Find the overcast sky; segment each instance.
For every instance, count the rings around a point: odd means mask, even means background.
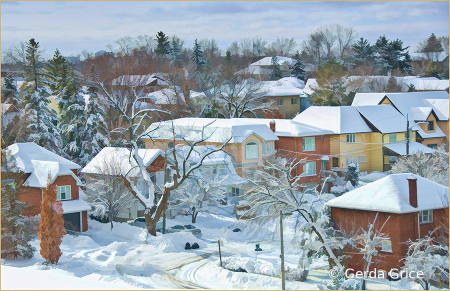
[[[93,51],[106,50],[106,45],[112,43],[120,37],[129,36],[135,37],[142,34],[154,36],[161,30],[167,35],[176,35],[185,40],[190,47],[195,39],[214,38],[224,50],[235,40],[245,37],[259,36],[270,43],[278,37],[294,37],[299,45],[308,35],[321,26],[336,24],[353,27],[360,37],[366,38],[373,44],[380,35],[385,35],[389,39],[402,39],[405,45],[414,49],[419,41],[428,37],[433,32],[438,36],[449,35],[449,2],[426,1],[372,2],[280,2],[180,2],[108,1],[28,2],[13,2],[1,1],[1,45],[3,49],[34,37],[46,51],[46,56],[52,55],[57,47],[64,56],[76,55],[83,50]]]

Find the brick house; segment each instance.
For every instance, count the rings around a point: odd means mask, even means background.
[[[66,229],[76,231],[87,231],[88,227],[87,212],[91,206],[79,198],[82,192],[79,187],[82,183],[77,173],[81,166],[41,147],[34,143],[16,143],[7,148],[11,154],[11,158],[14,159],[16,165],[21,171],[25,173],[25,192],[19,195],[20,201],[26,202],[33,207],[29,210],[25,210],[22,215],[33,216],[40,214],[41,210],[41,203],[43,196],[43,191],[47,186],[49,174],[50,175],[51,183],[57,186],[57,199],[61,201],[64,215],[64,222]]]
[[[383,240],[382,244],[371,268],[388,271],[393,268],[399,268],[403,265],[401,261],[407,253],[408,247],[406,242],[424,237],[437,228],[448,230],[448,222],[449,188],[413,174],[405,173],[391,175],[351,191],[326,203],[331,209],[331,219],[335,224],[334,228],[350,233],[357,230],[361,227],[367,229],[368,223],[373,223],[376,215],[379,214],[374,228],[386,235],[387,239]],[[352,257],[348,260],[347,267],[362,272],[364,263],[361,254],[355,254],[355,250],[347,249],[348,254]],[[444,232],[438,230],[433,235],[442,236]]]

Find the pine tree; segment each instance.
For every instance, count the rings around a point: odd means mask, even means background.
[[[196,67],[197,71],[202,72],[205,66],[206,62],[206,61],[203,56],[203,52],[200,45],[197,40],[198,39],[195,39],[194,46],[192,53],[191,59],[193,64],[197,66]]]
[[[391,76],[388,81],[387,85],[386,86],[386,92],[402,92],[402,88],[397,82],[396,78],[393,76]]]
[[[67,61],[60,53],[57,48],[52,59],[50,59],[45,69],[48,79],[47,84],[52,92],[53,95],[57,95],[59,96],[67,85],[68,79],[69,66],[71,65]],[[59,99],[58,106],[60,110],[65,106],[64,101]]]
[[[172,38],[172,45],[170,51],[171,58],[174,64],[179,68],[181,68],[183,65],[182,52],[182,45],[179,39],[174,36]]]
[[[297,78],[297,79],[304,80],[305,74],[305,69],[304,71],[305,66],[302,61],[300,55],[298,51],[297,52],[294,57],[295,61],[292,66],[292,68],[291,75]]]
[[[406,51],[410,46],[403,48],[403,43],[401,40],[397,39],[393,41],[389,41],[385,36],[380,36],[373,48],[376,53],[375,60],[376,66],[380,68],[382,74],[386,74],[393,70],[397,69],[408,74],[412,72],[411,59],[408,51]]]
[[[224,80],[231,80],[234,76],[235,71],[234,70],[232,63],[232,57],[230,51],[227,51],[226,54],[225,59],[221,66],[220,72],[221,76]]]
[[[389,46],[389,42],[387,38],[383,35],[378,38],[375,44],[373,49],[376,53],[375,58],[375,63],[377,67],[381,69],[381,74],[386,74],[392,69],[391,62],[389,54],[390,50]]]
[[[55,110],[49,107],[50,100],[48,98],[49,94],[43,86],[45,81],[44,74],[40,60],[39,43],[32,39],[27,43],[26,58],[27,62],[24,66],[26,86],[24,90],[23,106],[27,117],[28,127],[32,133],[28,137],[28,141],[31,141],[43,147],[58,153],[60,152],[60,138],[59,131],[57,127],[59,121],[58,120]]]
[[[371,60],[372,62],[373,52],[372,47],[367,39],[365,39],[361,37],[358,42],[356,42],[354,46],[353,44],[353,49],[355,52],[355,60],[357,65],[367,65]]]
[[[38,235],[40,239],[40,254],[48,263],[57,264],[62,254],[60,247],[63,238],[66,234],[66,231],[64,227],[64,223],[62,203],[56,200],[57,193],[56,189],[56,185],[52,185],[50,182],[50,175],[49,178],[49,182],[45,190],[43,190],[43,199],[41,205],[41,215]]]
[[[157,47],[155,51],[158,55],[163,56],[169,54],[170,50],[170,44],[167,36],[161,31],[157,33],[156,38],[157,43]]]
[[[433,54],[436,55],[436,61],[438,60],[437,58],[437,54],[440,52],[444,51],[444,50],[441,43],[437,38],[433,32],[430,37],[427,39],[425,47],[423,48],[421,52],[429,54],[429,56],[431,56],[432,57],[428,59],[434,60],[433,55]]]
[[[11,104],[17,108],[21,107],[20,106],[20,103],[18,91],[16,86],[14,78],[10,75],[8,73],[8,75],[4,80],[4,88],[1,93],[2,97],[2,103],[4,103]]]
[[[346,176],[347,181],[350,181],[353,187],[357,186],[359,182],[359,178],[358,165],[355,163],[353,162],[348,164],[348,170]]]
[[[109,142],[105,135],[107,132],[107,126],[104,120],[104,113],[98,102],[98,94],[97,96],[98,89],[93,82],[98,79],[94,64],[91,68],[90,80],[87,91],[89,98],[86,113],[86,121],[83,136],[81,150],[79,157],[79,161],[80,165],[84,166],[96,156],[104,147],[109,146]]]
[[[16,167],[10,153],[6,150],[2,149],[2,163],[1,176],[3,181],[11,179],[13,181],[9,183],[2,182],[1,197],[1,220],[2,224],[1,235],[1,241],[2,249],[1,254],[2,258],[11,256],[15,259],[19,256],[27,259],[32,258],[36,249],[30,245],[30,241],[36,237],[36,224],[34,220],[23,216],[21,211],[30,208],[26,203],[19,201],[19,194],[23,192],[22,184],[25,179],[25,174]]]
[[[83,134],[86,123],[84,92],[83,91],[75,78],[75,72],[71,71],[67,80],[67,84],[61,96],[60,100],[64,100],[64,107],[61,108],[60,115],[61,117],[59,127],[61,132],[62,148],[65,153],[74,161],[79,162],[80,155],[82,151]]]
[[[278,80],[282,78],[282,73],[280,67],[278,63],[278,60],[276,56],[273,56],[272,58],[272,62],[270,68],[271,69],[270,78],[272,80]]]

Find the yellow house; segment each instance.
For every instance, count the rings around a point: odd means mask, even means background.
[[[200,140],[206,140],[195,145],[212,145],[219,147],[228,140],[231,140],[225,145],[224,150],[232,157],[234,166],[238,175],[244,178],[248,177],[252,168],[257,165],[263,156],[274,151],[274,141],[279,139],[267,125],[254,123],[240,119],[188,118],[174,119],[176,120],[158,122],[151,125],[148,130],[148,136],[144,137],[146,149],[155,148],[166,150],[176,145],[181,144],[185,145]]]
[[[370,105],[377,105],[388,104],[394,108],[409,120],[410,126],[415,126],[414,128],[417,132],[416,140],[421,143],[431,148],[435,148],[439,146],[443,143],[447,142],[449,134],[449,94],[445,91],[431,91],[427,92],[388,93],[357,93],[351,106]]]
[[[330,147],[331,169],[337,171],[348,168],[347,167],[350,162],[358,162],[360,172],[385,171],[390,169],[390,167],[402,153],[399,149],[406,149],[406,118],[391,106],[371,106],[311,106],[292,120],[334,132],[330,139]],[[423,150],[424,145],[417,145],[415,127],[409,130],[411,153],[414,151]],[[395,145],[392,150],[385,148],[389,145]]]

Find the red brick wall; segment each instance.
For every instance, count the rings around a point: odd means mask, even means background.
[[[57,186],[63,186],[70,185],[71,187],[71,199],[79,199],[79,189],[74,178],[70,175],[66,175],[62,176],[58,176],[55,180],[53,184],[54,184]]]
[[[30,216],[38,215],[41,212],[42,190],[41,188],[29,187],[24,187],[23,193],[19,195],[19,200],[27,203],[33,207],[32,209],[23,211],[23,215]],[[74,178],[70,175],[66,175],[64,176],[60,176],[56,178],[54,183],[58,186],[62,186],[69,185],[71,186],[71,190],[72,200],[79,199],[79,189]]]
[[[303,177],[301,180],[302,183],[321,183],[321,177],[320,173],[321,169],[321,164],[320,155],[330,155],[330,138],[327,134],[322,136],[315,136],[315,151],[303,152],[303,137],[279,137],[279,140],[275,141],[275,149],[279,151],[280,154],[289,158],[295,158],[300,159],[314,160],[316,163],[316,175],[314,176]],[[303,173],[303,167],[301,164],[297,169],[296,175],[299,175]],[[327,166],[327,170],[330,170],[331,166],[331,161],[328,161]],[[323,141],[320,141],[322,137]]]
[[[88,230],[88,222],[87,211],[82,211],[82,232],[84,232]]]
[[[376,224],[374,229],[379,230],[388,218],[388,220],[380,232],[390,237],[392,248],[392,253],[382,252],[380,247],[379,255],[375,258],[371,268],[382,269],[388,271],[392,268],[399,268],[403,265],[401,259],[406,255],[408,248],[407,241],[418,239],[418,231],[417,222],[418,224],[417,212],[413,213],[399,214],[379,212]],[[368,224],[373,222],[377,212],[331,207],[331,217],[335,224],[335,228],[343,230],[348,234],[354,232],[360,227],[367,229]],[[439,225],[441,221],[446,221],[448,226],[448,209],[443,209],[433,210],[433,223],[420,224],[420,231],[421,237],[428,235],[428,231],[434,230]],[[362,270],[363,266],[363,262],[362,255],[356,254],[357,250],[353,249],[347,249],[348,254],[352,256],[348,261],[348,268],[352,268],[356,270]]]

